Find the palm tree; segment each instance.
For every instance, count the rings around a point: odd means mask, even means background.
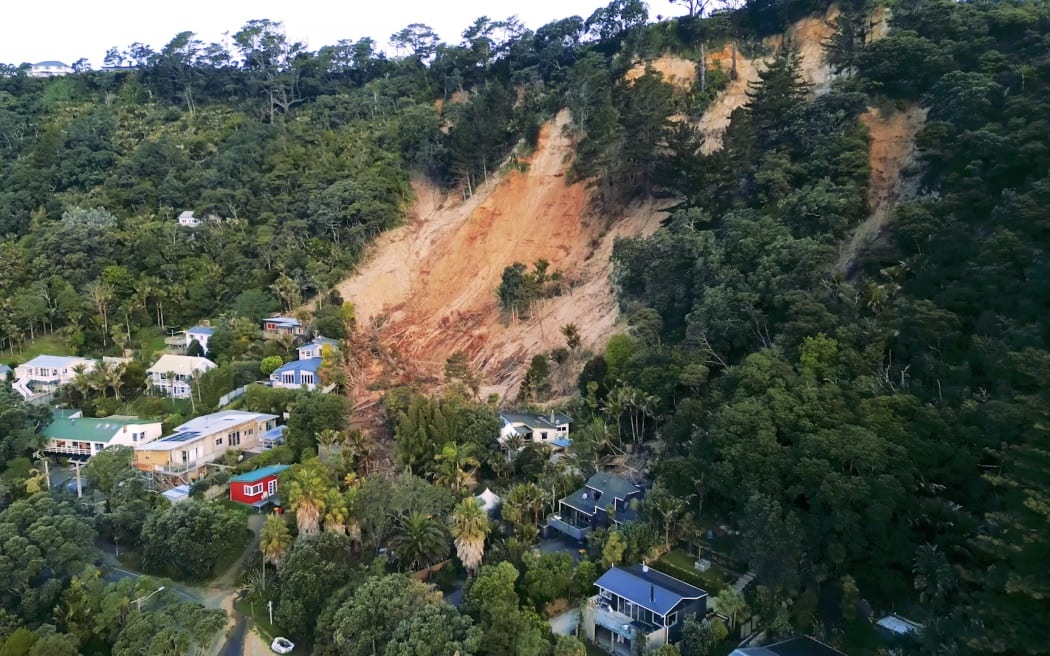
[[[280,560],[287,551],[293,540],[286,521],[283,516],[273,513],[268,516],[260,532],[260,543],[259,548],[263,555],[264,563],[262,570],[263,574],[263,588],[265,588],[265,564],[269,563],[279,568]]]
[[[91,301],[102,320],[103,326],[103,340],[109,335],[109,326],[108,322],[110,305],[114,297],[115,291],[111,285],[100,280],[89,282],[85,289],[87,295]]]
[[[434,457],[438,465],[435,475],[435,482],[440,486],[448,486],[455,493],[470,489],[476,484],[475,474],[480,465],[479,461],[473,455],[473,449],[471,444],[458,445],[450,442],[444,446],[441,452]]]
[[[475,497],[467,497],[460,502],[453,511],[450,521],[450,531],[455,543],[457,554],[469,574],[474,575],[480,566],[484,553],[485,539],[490,527],[487,515],[480,503]]]
[[[342,444],[345,439],[345,434],[341,431],[333,429],[325,429],[318,432],[317,436],[319,448],[319,456],[322,451],[326,460],[331,457],[331,451],[334,446]]]
[[[329,485],[316,458],[289,468],[287,475],[287,483],[281,483],[281,489],[286,491],[289,505],[295,513],[299,534],[305,536],[317,534],[320,530],[320,521],[326,507]]]
[[[449,543],[447,534],[441,524],[430,516],[417,511],[403,518],[389,542],[390,547],[397,561],[412,570],[417,571],[445,558],[449,552]]]
[[[324,531],[339,534],[346,534],[349,517],[349,510],[347,506],[346,500],[340,492],[334,488],[330,488],[326,498],[324,517]]]
[[[712,601],[712,610],[727,617],[729,620],[730,628],[735,630],[738,622],[743,619],[750,610],[742,593],[730,587],[722,590]]]

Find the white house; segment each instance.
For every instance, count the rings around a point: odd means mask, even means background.
[[[158,421],[126,416],[112,416],[104,418],[86,418],[79,416],[67,416],[63,413],[55,413],[55,417],[42,433],[48,440],[43,450],[47,453],[56,455],[80,457],[89,457],[108,447],[120,445],[134,447],[149,443],[162,436],[162,423]]]
[[[319,336],[310,342],[299,347],[298,350],[298,360],[307,360],[313,358],[322,358],[322,351],[324,346],[331,346],[334,350],[339,350],[339,341],[321,336]]]
[[[281,366],[270,374],[270,387],[289,389],[295,389],[304,388],[312,392],[320,383],[319,370],[323,360],[319,357],[302,360],[292,361]]]
[[[49,60],[32,64],[29,73],[29,77],[39,78],[43,78],[59,76],[70,74],[74,72],[72,67],[62,62],[54,60]]]
[[[191,388],[190,381],[197,378],[205,372],[215,368],[216,364],[204,357],[200,357],[170,354],[163,354],[147,371],[152,385],[160,390],[163,394],[177,398],[189,398],[191,394]]]
[[[67,356],[40,355],[16,367],[14,389],[27,399],[38,394],[53,392],[61,386],[70,382],[76,377],[79,368],[86,373],[92,371],[95,367],[96,361],[79,357]]]
[[[207,325],[198,325],[187,330],[185,334],[185,346],[187,349],[194,340],[199,343],[205,354],[208,352],[208,340],[214,333],[214,329]]]
[[[529,413],[507,412],[500,412],[500,417],[503,423],[498,440],[503,447],[511,436],[517,435],[521,436],[522,440],[551,445],[555,451],[570,447],[569,436],[569,428],[572,420],[566,415],[559,413],[550,413],[546,415]]]
[[[178,222],[180,226],[191,228],[195,228],[201,225],[203,221],[194,215],[193,211],[182,211],[178,217]]]

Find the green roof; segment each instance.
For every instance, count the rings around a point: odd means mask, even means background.
[[[74,441],[107,442],[124,426],[158,423],[154,420],[142,419],[135,417],[122,417],[114,416],[103,418],[57,418],[43,430],[43,435],[48,438]]]
[[[264,467],[235,476],[230,479],[230,482],[238,482],[253,483],[264,479],[272,475],[278,474],[289,467],[289,465],[278,464]]]

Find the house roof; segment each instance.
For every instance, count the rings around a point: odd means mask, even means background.
[[[845,656],[845,654],[825,644],[807,636],[798,636],[772,644],[758,647],[737,648],[729,656]]]
[[[301,322],[297,319],[290,317],[275,316],[264,319],[262,323],[272,323],[284,327],[297,327],[301,326]]]
[[[173,504],[186,499],[190,493],[190,486],[185,484],[177,486],[162,493],[163,496],[169,499]]]
[[[81,364],[90,362],[90,360],[74,356],[38,355],[21,366],[47,368],[65,368]]]
[[[321,336],[318,336],[310,342],[299,347],[301,349],[316,346],[320,346],[329,345],[338,348],[339,344],[337,340]]]
[[[318,357],[301,360],[297,360],[285,364],[273,371],[271,375],[293,372],[307,372],[316,373],[322,364],[322,359]]]
[[[62,67],[70,67],[63,62],[55,60],[47,60],[45,61],[39,62],[32,65],[32,66],[37,67],[57,66]]]
[[[196,334],[207,335],[209,336],[214,334],[214,328],[206,326],[202,326],[198,325],[191,328],[186,331],[189,334]]]
[[[626,568],[616,567],[609,569],[595,582],[596,586],[628,600],[661,616],[665,616],[684,600],[695,600],[707,595],[705,591],[643,565],[636,564]]]
[[[553,445],[562,448],[569,448],[571,445],[571,441],[566,438],[560,438],[549,441]]]
[[[235,410],[226,410],[195,418],[175,428],[173,433],[148,444],[136,447],[137,451],[169,451],[180,445],[208,437],[248,421],[268,421],[277,419],[276,415],[257,413]]]
[[[535,413],[505,412],[498,413],[504,421],[511,424],[523,424],[531,430],[539,428],[553,429],[558,425],[570,424],[572,421],[570,417],[561,413],[551,413],[546,415]]]
[[[264,467],[235,476],[230,478],[230,482],[254,483],[280,473],[289,467],[289,465],[279,464]]]
[[[188,210],[181,212],[178,218],[183,219],[195,218],[193,210]]]
[[[609,496],[623,500],[627,499],[628,494],[641,491],[639,486],[627,479],[617,475],[603,472],[599,472],[591,476],[585,484],[586,487],[601,492],[603,498]]]
[[[164,354],[146,371],[150,373],[158,373],[162,375],[171,372],[180,375],[190,375],[212,369],[216,367],[215,363],[208,359],[203,357],[172,354]]]
[[[74,418],[56,417],[41,433],[46,437],[52,439],[59,439],[77,441],[102,442],[108,442],[124,427],[132,425],[159,424],[159,421],[130,417],[112,416],[104,418]]]
[[[260,436],[260,441],[267,442],[277,441],[283,439],[284,433],[287,429],[287,425],[281,425],[267,431]]]

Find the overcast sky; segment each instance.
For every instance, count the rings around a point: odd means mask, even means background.
[[[553,20],[575,15],[585,17],[610,0],[401,0],[397,1],[369,0],[194,0],[147,2],[140,0],[50,0],[39,5],[31,0],[13,0],[5,5],[0,24],[0,63],[16,64],[56,59],[69,64],[84,56],[96,67],[101,66],[106,51],[115,45],[122,49],[133,42],[143,42],[158,50],[180,31],[193,31],[206,43],[222,41],[224,32],[234,33],[249,20],[264,18],[283,22],[289,38],[307,42],[310,51],[343,40],[370,36],[386,49],[390,35],[410,23],[430,24],[445,42],[459,42],[462,30],[483,14],[497,20],[515,14],[532,30]],[[666,0],[650,0],[650,14],[676,15],[682,12]]]

